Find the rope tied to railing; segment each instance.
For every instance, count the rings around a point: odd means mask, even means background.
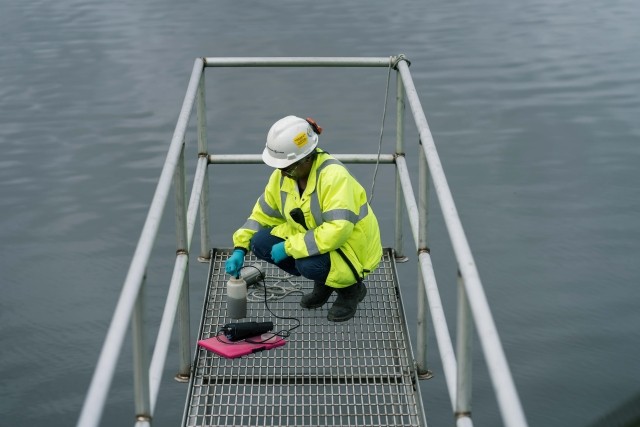
[[[401,61],[405,61],[409,66],[411,62],[407,60],[405,54],[400,54],[397,56],[390,56],[385,92],[385,97],[379,137],[379,142],[376,165],[374,171],[369,199],[369,204],[372,204],[374,193],[375,183],[378,170],[381,152],[382,142],[387,109],[389,89],[391,70],[393,69],[398,70],[397,66]]]
[[[398,54],[400,55],[394,57],[390,57],[390,59],[392,63],[390,65],[393,69],[397,70],[398,68],[397,69],[398,64],[402,61],[405,61],[410,67],[411,63],[404,54]]]

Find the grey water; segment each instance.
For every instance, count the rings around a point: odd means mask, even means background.
[[[168,1],[136,2],[3,0],[0,23],[0,426],[66,426],[75,424],[159,176],[196,56],[406,56],[483,282],[529,424],[548,427],[588,426],[640,394],[640,73],[640,6],[634,0],[422,1],[276,2]],[[332,153],[378,152],[388,70],[380,69],[207,70],[208,146],[216,153],[260,153],[270,124],[286,114],[312,116],[326,129],[319,144]],[[231,247],[231,234],[244,220],[269,174],[267,166],[221,167],[211,174],[213,245]],[[148,275],[149,324],[158,323],[176,250],[171,207],[163,220]],[[430,245],[450,329],[454,331],[456,269],[438,205],[431,194]],[[420,383],[430,426],[454,425],[434,337],[429,333],[429,366],[435,378]],[[130,350],[124,350],[102,425],[133,424]],[[479,347],[475,345],[473,414],[476,425],[502,425]],[[178,364],[172,351],[153,425],[171,427],[180,423],[186,386],[171,380]],[[393,174],[381,166],[375,181],[373,207],[381,221],[385,246],[393,246]],[[408,320],[414,327],[416,266],[409,231],[403,248],[412,260],[399,266]],[[192,259],[190,277],[195,332],[206,267]],[[406,128],[408,162],[416,166],[418,134],[408,113]],[[381,151],[394,151],[395,111],[388,108]],[[373,184],[373,168],[353,167],[366,189]]]

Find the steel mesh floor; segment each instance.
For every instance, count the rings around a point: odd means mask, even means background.
[[[269,308],[278,316],[299,318],[301,326],[293,330],[285,346],[235,359],[226,359],[198,347],[196,351],[192,376],[185,409],[184,426],[423,426],[425,422],[415,378],[413,358],[410,350],[401,302],[396,285],[395,265],[390,250],[385,250],[383,260],[377,270],[366,278],[367,296],[360,304],[356,316],[349,321],[340,323],[329,322],[326,318],[328,309],[336,298],[334,294],[325,306],[312,310],[305,310],[299,306],[300,291],[289,294],[281,299],[268,301]],[[199,339],[213,337],[222,325],[230,322],[226,310],[226,279],[224,263],[231,253],[227,250],[213,250],[209,280]],[[274,321],[275,330],[287,329],[297,325],[295,321],[275,318],[267,311],[264,301],[264,287],[250,286],[261,300],[248,303],[248,318],[240,321]],[[286,273],[248,254],[244,265],[257,264],[266,272],[268,287],[287,277]],[[312,282],[298,276],[280,283],[301,286],[303,292],[310,292]]]

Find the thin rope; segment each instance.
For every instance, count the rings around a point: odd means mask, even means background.
[[[283,298],[292,293],[303,293],[301,284],[295,284],[289,280],[289,279],[295,276],[290,276],[277,280],[274,284],[266,285],[266,280],[276,278],[270,277],[266,277],[262,286],[258,283],[253,286],[261,288],[259,289],[254,289],[249,292],[248,291],[247,300],[251,302],[268,300],[278,300]],[[289,283],[287,285],[283,282]]]
[[[369,199],[369,204],[372,204],[374,193],[375,183],[379,165],[381,152],[384,129],[388,99],[389,87],[391,71],[393,64],[393,57],[389,57],[389,61],[388,74],[387,78],[383,111],[381,127],[379,138],[379,144],[376,164],[372,181],[371,189]]]

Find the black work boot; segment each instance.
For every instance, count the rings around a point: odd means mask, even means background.
[[[334,288],[328,286],[321,282],[314,281],[314,287],[312,292],[308,294],[303,295],[301,299],[300,304],[303,308],[311,309],[320,307],[326,303],[333,292]]]
[[[328,312],[327,319],[334,322],[342,322],[350,319],[356,314],[358,303],[363,300],[367,292],[366,286],[361,282],[345,288],[339,288],[335,290],[339,295]]]

